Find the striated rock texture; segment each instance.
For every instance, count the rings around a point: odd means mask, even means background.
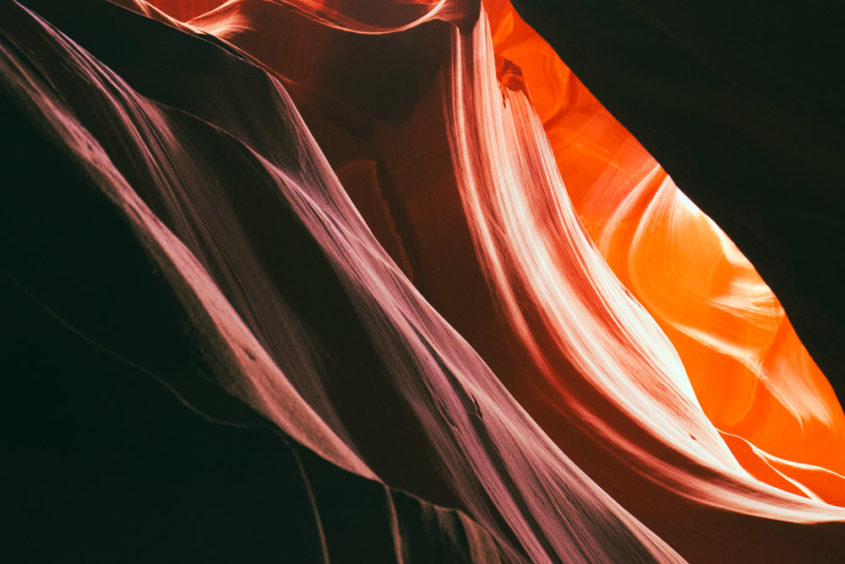
[[[563,562],[836,560],[845,546],[844,417],[835,393],[786,320],[800,296],[785,286],[790,270],[773,277],[739,238],[755,267],[681,191],[637,142],[598,102],[506,2],[202,1],[20,0],[0,4],[0,102],[2,153],[3,304],[7,317],[6,451],[11,467],[4,496],[11,523],[3,549],[13,561]],[[666,166],[690,195],[719,177],[693,175],[669,157]],[[823,340],[809,350],[829,374]],[[820,317],[796,322],[799,336],[807,332]]]
[[[843,84],[835,79],[845,48],[845,37],[839,31],[845,21],[845,12],[832,3],[812,0],[798,10],[786,3],[762,7],[754,3],[716,1],[679,4],[657,0],[562,0],[514,0],[514,5],[529,24],[542,34],[585,84],[661,163],[689,197],[723,228],[775,291],[806,346],[830,380],[841,401],[845,394],[845,378],[842,370],[845,333],[845,298],[840,290],[843,274],[841,217],[845,174],[840,161],[845,140],[845,115],[842,110]]]

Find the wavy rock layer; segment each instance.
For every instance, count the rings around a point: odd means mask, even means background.
[[[9,183],[3,194],[5,297],[19,333],[12,345],[16,404],[7,411],[36,431],[14,441],[20,487],[13,498],[25,525],[61,542],[37,548],[33,534],[18,535],[12,550],[93,559],[161,558],[234,560],[285,556],[302,561],[670,561],[700,559],[832,558],[841,552],[845,511],[815,494],[775,487],[749,474],[737,460],[742,448],[707,418],[676,349],[646,309],[631,296],[592,241],[562,181],[560,161],[521,77],[497,55],[486,10],[460,3],[333,3],[233,0],[211,10],[205,3],[121,2],[140,15],[100,0],[65,4],[30,0],[0,7],[0,73],[6,134],[17,146],[3,155]],[[781,459],[758,453],[771,469]]]
[[[758,478],[791,491],[843,505],[845,492],[845,416],[831,386],[802,345],[776,297],[729,238],[683,194],[643,147],[607,112],[541,38],[526,25],[506,2],[490,2],[493,43],[498,60],[500,80],[514,80],[526,90],[541,120],[577,214],[616,275],[656,319],[680,355],[695,394],[707,416],[722,433],[740,463]]]

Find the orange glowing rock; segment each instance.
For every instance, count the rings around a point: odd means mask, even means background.
[[[507,0],[487,0],[484,4],[490,15],[494,49],[499,57],[519,68],[532,103],[542,121],[566,187],[582,221],[615,273],[656,319],[680,355],[701,407],[719,430],[742,437],[763,452],[799,464],[782,466],[775,477],[758,471],[761,456],[734,440],[727,442],[741,463],[762,480],[795,492],[790,480],[800,483],[802,493],[845,505],[845,415],[829,384],[801,344],[777,300],[747,260],[720,229],[688,200],[635,139],[607,112],[554,53],[553,49],[521,20]]]
[[[824,376],[803,348],[774,295],[723,232],[689,201],[639,143],[611,116],[505,0],[468,1],[122,0],[114,2],[157,21],[111,6],[100,11],[126,25],[128,57],[117,56],[85,15],[43,2],[44,16],[17,4],[0,6],[0,91],[77,173],[70,191],[104,201],[102,214],[125,228],[144,268],[162,279],[153,306],[182,313],[183,330],[210,360],[201,377],[303,452],[380,497],[374,512],[387,526],[372,533],[390,559],[416,559],[414,538],[466,539],[463,555],[475,561],[662,561],[783,558],[820,560],[840,555],[845,521],[845,416]],[[337,539],[349,539],[350,523],[327,518],[299,461],[318,553],[329,561]],[[156,359],[167,383],[167,359],[128,347],[135,367]],[[399,489],[418,501],[411,519],[396,509]],[[145,55],[156,40],[186,51]],[[323,504],[348,504],[324,482]],[[29,250],[13,265],[28,276]],[[190,389],[183,401],[201,405],[202,395]],[[33,277],[50,289],[56,276]]]

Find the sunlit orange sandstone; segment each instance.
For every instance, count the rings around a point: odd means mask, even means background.
[[[728,237],[686,197],[636,139],[597,101],[561,60],[551,47],[518,16],[508,0],[484,0],[497,61],[497,74],[502,88],[525,90],[541,120],[572,203],[586,229],[616,275],[659,324],[679,354],[700,405],[744,468],[757,478],[786,491],[845,506],[845,417],[832,389],[799,340],[775,296]],[[159,1],[155,4],[184,21],[220,4],[214,0],[188,2]],[[425,13],[438,3],[422,2],[393,6],[403,18]],[[304,2],[318,12],[325,9],[334,17],[340,17],[330,3]],[[373,27],[392,17],[392,13],[374,18]],[[357,4],[343,4],[347,11]]]
[[[618,277],[658,322],[679,353],[700,404],[745,469],[759,479],[785,490],[845,506],[845,417],[832,389],[801,343],[775,296],[728,237],[678,189],[672,180],[637,141],[584,87],[543,39],[518,17],[508,0],[484,0],[490,20],[498,72],[502,87],[525,88],[544,126],[566,187],[583,224]]]

